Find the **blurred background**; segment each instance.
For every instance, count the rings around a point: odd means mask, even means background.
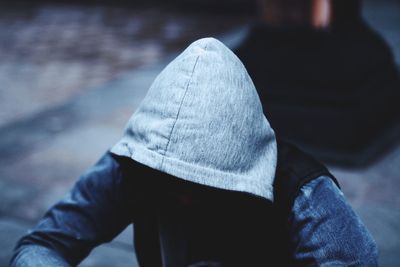
[[[278,135],[295,143],[325,163],[338,179],[347,198],[372,233],[380,248],[380,267],[400,266],[400,81],[399,76],[400,54],[400,0],[253,0],[230,0],[110,1],[106,0],[58,1],[1,1],[0,6],[0,266],[6,266],[16,242],[43,214],[46,210],[65,194],[82,172],[90,166],[121,137],[126,122],[145,94],[152,81],[165,65],[189,44],[199,38],[213,36],[227,44],[245,64],[257,88],[267,116]],[[94,250],[80,266],[137,266],[132,244],[132,229],[128,228],[113,241]]]

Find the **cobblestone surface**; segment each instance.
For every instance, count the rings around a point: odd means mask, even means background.
[[[186,45],[192,40],[208,35],[213,35],[231,28],[245,19],[232,16],[207,16],[183,14],[157,8],[129,8],[62,5],[40,5],[23,8],[19,7],[0,8],[0,107],[0,127],[12,121],[20,119],[49,107],[58,105],[71,98],[76,96],[83,90],[103,83],[139,66],[156,63],[166,55]]]

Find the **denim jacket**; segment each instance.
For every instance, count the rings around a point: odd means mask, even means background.
[[[67,196],[49,210],[36,226],[27,233],[18,243],[10,266],[26,267],[31,266],[75,266],[87,256],[94,247],[111,240],[130,224],[135,224],[135,210],[141,209],[132,200],[132,181],[127,181],[120,164],[112,154],[108,153],[80,178]],[[377,266],[377,246],[368,231],[346,201],[342,193],[330,178],[322,176],[303,186],[295,201],[285,225],[286,232],[279,233],[283,236],[289,236],[289,250],[287,254],[291,259],[291,266]],[[246,265],[250,266],[267,266],[269,261],[271,266],[283,266],[264,257],[263,265]],[[135,239],[140,237],[139,229],[135,228]],[[227,266],[210,264],[197,266]],[[135,174],[128,179],[136,179]],[[141,251],[137,251],[139,260]],[[255,221],[253,227],[258,227]],[[151,205],[145,205],[146,209]]]
[[[212,38],[204,38],[193,43],[158,75],[141,104],[129,121],[124,135],[99,162],[80,179],[67,197],[48,211],[36,227],[19,242],[12,262],[14,266],[56,265],[65,266],[78,264],[96,245],[109,241],[129,224],[133,223],[137,226],[157,228],[162,238],[159,242],[151,242],[151,236],[140,236],[151,231],[135,229],[135,240],[141,240],[141,246],[136,246],[138,258],[155,259],[154,253],[144,253],[160,246],[161,251],[160,260],[165,267],[234,265],[245,266],[265,266],[267,255],[275,255],[280,232],[291,248],[283,249],[298,266],[323,265],[376,266],[376,248],[371,236],[345,201],[342,194],[328,177],[320,177],[303,186],[293,205],[292,214],[278,225],[270,212],[264,212],[265,205],[259,203],[270,203],[273,210],[274,196],[274,182],[277,163],[277,146],[275,134],[264,114],[256,89],[243,64],[226,46]],[[142,176],[134,171],[124,171],[137,163],[155,172]],[[171,265],[168,256],[177,252],[185,257],[175,257],[176,265]],[[118,156],[129,162],[122,167],[117,160]],[[166,178],[153,181],[152,176]],[[189,199],[185,193],[191,187]],[[283,230],[274,231],[276,226]],[[256,245],[258,239],[262,246]],[[142,218],[152,218],[147,221]]]

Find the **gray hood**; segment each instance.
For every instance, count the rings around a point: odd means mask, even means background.
[[[277,158],[276,142],[274,133],[263,113],[262,107],[254,85],[242,63],[225,45],[213,38],[204,38],[193,43],[158,75],[140,106],[130,119],[123,137],[110,151],[115,154],[128,157],[150,167],[185,180],[217,188],[245,192],[273,200],[273,183]]]

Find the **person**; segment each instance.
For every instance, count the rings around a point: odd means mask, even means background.
[[[18,241],[10,266],[77,266],[97,245],[110,241],[130,224],[134,224],[134,243],[139,265],[143,267],[256,266],[377,266],[377,247],[369,232],[346,201],[335,179],[324,166],[289,143],[277,139],[265,116],[256,90],[242,63],[225,45],[213,38],[204,38],[193,43],[164,69],[155,80],[144,99],[129,121],[124,136],[95,165],[82,175],[68,195],[49,210],[35,227]]]
[[[400,97],[400,76],[391,49],[379,33],[369,26],[362,15],[362,1],[358,0],[341,1],[325,0],[302,1],[290,0],[260,0],[258,8],[260,14],[259,19],[241,31],[240,38],[236,39],[234,52],[244,64],[256,87],[269,121],[280,138],[291,140],[312,152],[317,156],[343,165],[356,167],[367,166],[384,154],[385,148],[395,143],[397,139],[384,138],[383,136],[398,136],[394,130],[399,125],[400,109],[398,104]]]

